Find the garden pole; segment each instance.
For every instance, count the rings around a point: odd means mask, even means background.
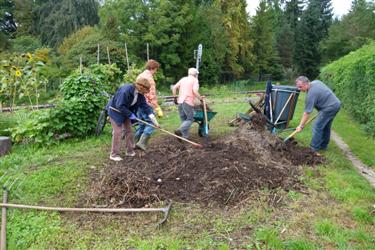
[[[6,214],[6,207],[2,207],[2,212],[1,229],[1,239],[0,250],[6,250]],[[3,187],[3,203],[6,204],[7,204],[8,196],[8,191],[6,187]]]
[[[125,42],[125,50],[126,60],[128,72],[129,72],[129,63],[128,54],[127,45]]]

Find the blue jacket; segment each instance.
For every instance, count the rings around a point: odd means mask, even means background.
[[[145,113],[149,115],[153,113],[152,109],[147,103],[145,98],[142,94],[138,93],[138,97],[136,102],[132,107],[131,105],[134,99],[134,95],[135,89],[134,85],[130,84],[127,84],[122,86],[116,91],[115,95],[111,98],[106,107],[109,116],[120,126],[126,119],[130,117],[132,113],[136,114],[139,107]],[[112,107],[122,112],[120,113],[109,108]]]

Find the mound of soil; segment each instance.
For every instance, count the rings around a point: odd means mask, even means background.
[[[322,158],[313,155],[310,149],[298,147],[295,143],[286,144],[280,139],[265,130],[265,124],[261,117],[255,117],[250,124],[243,125],[233,133],[212,142],[208,147],[200,148],[193,147],[188,144],[167,136],[153,139],[146,154],[138,150],[136,157],[128,157],[120,163],[111,162],[93,181],[92,187],[85,200],[91,205],[114,207],[142,207],[151,205],[152,203],[171,199],[178,202],[193,202],[205,205],[212,204],[220,206],[235,205],[253,195],[257,190],[266,188],[270,189],[281,188],[285,190],[298,189],[300,185],[298,180],[301,173],[301,165],[313,165],[322,162]]]

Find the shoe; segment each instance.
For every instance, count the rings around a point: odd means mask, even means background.
[[[174,131],[175,135],[180,136],[182,136],[182,132],[180,130],[176,130]]]
[[[136,146],[144,151],[148,150],[147,149],[147,145],[150,138],[150,135],[142,134],[142,135],[139,140],[136,144]]]
[[[110,155],[110,160],[112,160],[118,162],[123,160],[120,156],[116,155]]]
[[[133,151],[128,153],[127,151],[125,155],[131,157],[133,157],[137,154]]]

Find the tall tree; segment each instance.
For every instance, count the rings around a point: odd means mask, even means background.
[[[276,35],[277,45],[282,64],[283,64],[284,68],[288,68],[290,69],[294,68],[299,63],[294,61],[295,54],[297,27],[302,14],[303,2],[302,0],[290,0],[285,2],[285,10],[280,24],[280,28]]]
[[[330,28],[328,37],[321,43],[321,49],[324,56],[324,62],[328,62],[336,59],[350,52],[359,48],[370,41],[375,39],[375,7],[374,3],[363,0],[357,0],[352,2],[352,7],[348,14],[343,16],[341,20],[335,20],[335,21]]]
[[[300,22],[297,27],[298,34],[296,37],[296,41],[295,62],[297,62],[297,69],[299,74],[304,74],[311,78],[315,78],[319,73],[319,67],[321,63],[321,52],[319,48],[319,43],[327,36],[329,27],[332,21],[332,9],[330,0],[310,0],[308,7],[303,13]]]
[[[281,67],[278,56],[275,46],[275,34],[273,25],[274,23],[273,8],[271,4],[268,4],[266,0],[261,0],[257,9],[256,14],[252,19],[251,30],[252,38],[254,42],[254,46],[252,50],[255,56],[254,73],[258,74],[258,80],[263,80],[264,75],[272,75],[273,78],[280,79],[281,75]]]
[[[248,16],[246,12],[246,0],[234,0],[230,1],[224,0],[216,0],[214,3],[221,7],[222,13],[222,20],[224,27],[226,31],[226,34],[229,39],[229,49],[225,56],[225,64],[229,74],[237,78],[243,74],[247,68],[249,68],[253,65],[254,61],[254,56],[251,52],[251,48],[253,47],[253,43],[250,36],[250,29],[248,20]]]
[[[95,0],[48,0],[34,10],[35,18],[34,29],[40,36],[42,43],[49,46],[54,47],[58,46],[63,40],[68,35],[82,27],[88,25],[94,25],[99,22],[98,9],[98,2]]]

